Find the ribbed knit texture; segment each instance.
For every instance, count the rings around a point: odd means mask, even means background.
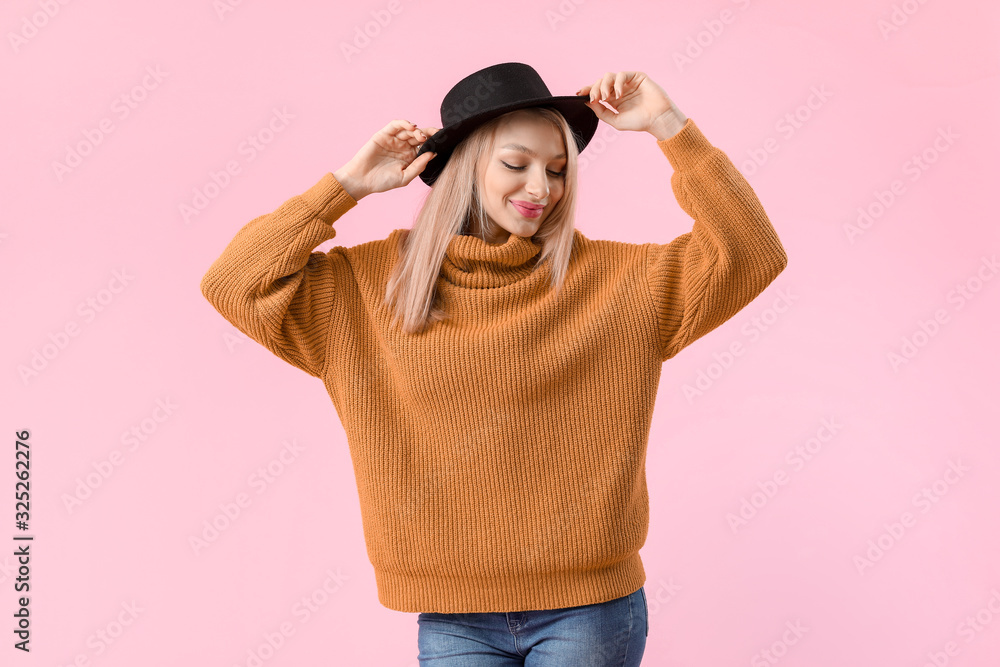
[[[491,245],[472,235],[452,238],[436,286],[450,318],[417,335],[401,334],[383,302],[401,228],[380,240],[313,253],[316,246],[336,236],[332,224],[357,204],[329,172],[312,187],[242,227],[201,281],[202,294],[233,325],[289,363],[323,380],[346,433],[354,468],[368,554],[375,571],[379,600],[386,608],[406,612],[500,612],[550,609],[603,602],[635,592],[647,579],[639,554],[647,535],[649,511],[644,460],[662,362],[729,319],[765,289],[786,266],[787,256],[755,193],[724,152],[711,145],[690,118],[678,134],[657,144],[674,169],[670,182],[678,203],[694,220],[693,229],[667,244],[591,240],[575,230],[573,256],[562,292],[552,296],[548,261],[536,265],[541,245],[512,234],[503,244]]]

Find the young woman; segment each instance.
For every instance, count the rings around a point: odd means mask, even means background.
[[[200,282],[203,294],[228,321],[289,363],[322,380],[345,429],[354,467],[368,552],[375,571],[379,601],[389,609],[418,613],[418,655],[421,665],[639,665],[649,629],[640,550],[648,532],[645,449],[662,363],[739,312],[775,279],[788,263],[784,249],[754,192],[723,151],[713,146],[657,84],[640,71],[609,72],[570,96],[553,96],[532,67],[519,63],[504,63],[471,74],[451,89],[441,106],[441,130],[394,119],[372,137],[346,165],[242,228]],[[670,180],[678,204],[695,220],[692,229],[667,244],[593,240],[575,230],[577,162],[601,120],[618,130],[650,133],[674,170]],[[385,239],[314,253],[316,246],[336,236],[333,225],[368,195],[407,185],[418,176],[432,187],[411,229],[396,229]],[[643,209],[632,203],[619,207],[622,226]],[[608,191],[602,196],[635,199],[640,193]]]

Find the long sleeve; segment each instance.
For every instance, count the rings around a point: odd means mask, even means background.
[[[751,186],[724,152],[711,145],[689,117],[683,127],[675,136],[656,142],[674,168],[671,185],[679,206],[694,219],[693,229],[667,244],[647,244],[647,279],[658,317],[661,359],[665,361],[693,342],[721,325],[748,304],[768,286],[787,265],[787,254]]]
[[[241,331],[289,363],[316,377],[322,377],[325,366],[331,314],[337,299],[332,253],[312,252],[316,246],[335,237],[334,222],[357,203],[329,171],[314,185],[302,194],[291,197],[273,212],[256,217],[241,228],[201,280],[200,291],[219,313]]]

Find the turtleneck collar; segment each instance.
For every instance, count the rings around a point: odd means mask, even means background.
[[[527,277],[537,263],[537,258],[542,248],[541,243],[535,242],[529,237],[521,237],[511,233],[505,242],[495,245],[489,244],[477,236],[455,234],[449,243],[442,263],[441,272],[446,280],[456,285],[472,288],[488,288],[508,285]]]

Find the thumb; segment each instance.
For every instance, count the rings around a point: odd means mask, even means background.
[[[411,162],[404,170],[404,185],[408,184],[422,172],[426,166],[438,153],[428,151]]]
[[[599,119],[613,125],[612,120],[618,115],[602,104],[598,99],[592,102],[588,101],[587,104],[594,112]]]

